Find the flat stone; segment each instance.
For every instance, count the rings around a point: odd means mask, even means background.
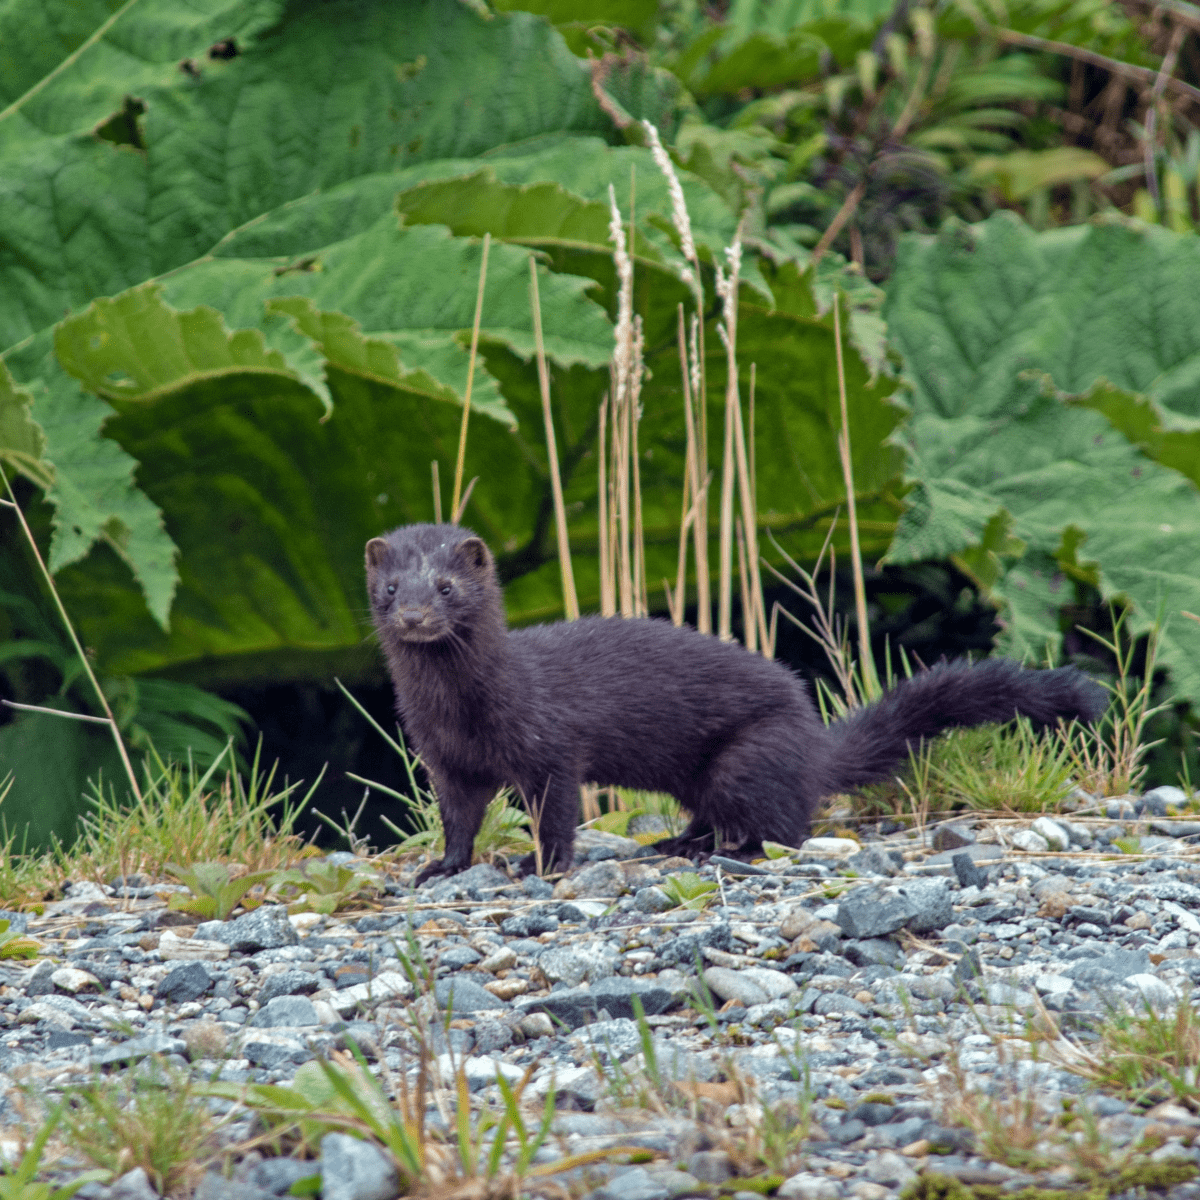
[[[1025,829],[1019,831],[1012,836],[1011,843],[1017,849],[1031,853],[1044,853],[1050,849],[1050,844],[1046,839],[1032,829]]]
[[[169,1003],[183,1003],[198,1000],[214,987],[215,979],[201,961],[190,961],[172,969],[159,984],[155,992],[156,996]]]
[[[751,979],[745,977],[743,972],[733,969],[713,966],[706,969],[703,974],[704,983],[722,1001],[738,1000],[747,1007],[765,1003],[772,998],[766,991]]]
[[[702,958],[703,949],[707,948],[728,951],[733,948],[732,932],[727,921],[705,926],[693,932],[682,934],[662,944],[657,950],[657,955],[666,966],[676,963],[685,965],[689,969],[694,967],[698,956]]]
[[[276,996],[262,1006],[251,1018],[249,1026],[264,1028],[287,1026],[294,1027],[305,1027],[319,1025],[319,1018],[312,1002],[305,997],[294,995]]]
[[[895,932],[904,927],[917,915],[917,907],[900,891],[889,892],[877,888],[859,887],[838,904],[836,921],[846,935],[857,939],[879,937]]]
[[[708,865],[720,869],[728,874],[740,877],[759,876],[764,876],[772,873],[768,869],[758,865],[737,860],[718,855],[712,855],[708,861]]]
[[[1051,850],[1068,850],[1071,840],[1069,830],[1053,819],[1047,816],[1042,816],[1034,820],[1031,827],[1033,831],[1045,840]]]
[[[625,875],[617,861],[608,860],[593,863],[561,881],[554,889],[555,897],[561,899],[592,898],[616,898],[626,890]]]
[[[959,849],[976,844],[977,838],[975,832],[966,824],[939,824],[933,834],[933,846],[935,851],[940,852]]]
[[[383,1150],[371,1143],[345,1134],[328,1133],[321,1140],[321,1175],[323,1200],[394,1200],[399,1190],[399,1178],[392,1160]]]
[[[88,971],[72,967],[63,967],[54,971],[50,978],[55,988],[72,995],[78,994],[82,992],[99,992],[104,990],[104,986],[96,976]]]
[[[248,1182],[225,1178],[219,1171],[209,1169],[204,1174],[192,1195],[192,1200],[267,1200],[272,1194]]]
[[[162,933],[157,947],[160,958],[165,961],[215,962],[227,959],[230,953],[230,945],[220,941],[197,938],[180,938],[169,929]]]
[[[504,920],[500,927],[501,933],[510,938],[533,938],[545,933],[558,931],[559,923],[557,915],[544,908],[540,908],[517,914]]]
[[[945,878],[913,879],[895,890],[907,900],[914,911],[906,927],[916,934],[933,932],[942,929],[954,919],[953,901]]]
[[[137,1167],[123,1175],[113,1182],[108,1189],[107,1200],[159,1200],[159,1193],[151,1186],[145,1168]]]
[[[508,1004],[477,983],[461,976],[454,976],[436,981],[434,991],[439,1006],[444,1010],[450,1008],[455,1014],[507,1008]]]
[[[320,987],[320,981],[313,972],[293,969],[276,973],[266,978],[257,998],[261,1007],[277,997],[295,995],[310,995]]]
[[[219,940],[228,945],[231,950],[242,953],[254,953],[298,944],[298,934],[289,921],[286,907],[279,905],[264,905],[251,912],[232,921],[222,922]]]
[[[282,1195],[289,1192],[293,1185],[303,1179],[310,1179],[320,1174],[320,1164],[313,1161],[302,1161],[287,1157],[267,1158],[253,1167],[247,1175],[247,1181],[265,1191],[274,1195]]]
[[[654,983],[613,975],[590,988],[565,990],[529,1001],[525,1007],[532,1013],[543,1013],[575,1030],[589,1021],[595,1020],[602,1008],[611,1018],[632,1018],[636,1016],[632,997],[636,995],[646,1016],[662,1014],[675,1001],[672,990]]]
[[[861,849],[861,845],[858,841],[848,838],[826,837],[814,837],[805,841],[800,847],[801,853],[828,856],[842,856],[855,853]]]
[[[384,971],[369,981],[336,990],[329,998],[329,1002],[335,1011],[344,1016],[362,1008],[369,1008],[391,999],[407,999],[412,996],[413,988],[407,977],[398,971]],[[450,980],[438,980],[435,987],[439,994],[443,984],[448,984]],[[470,986],[482,991],[477,983]]]
[[[96,1066],[106,1066],[134,1062],[153,1055],[165,1056],[170,1054],[187,1055],[187,1044],[183,1039],[169,1036],[161,1033],[153,1033],[140,1038],[132,1039],[107,1048],[97,1050],[91,1057],[92,1064]]]
[[[967,854],[973,862],[988,862],[1004,858],[1004,849],[998,845],[990,843],[983,844],[977,843],[960,849],[944,851],[927,857],[924,861],[925,865],[930,866],[951,865],[953,858],[956,854],[963,853]]]
[[[1124,981],[1125,985],[1137,989],[1146,1001],[1158,1009],[1168,1007],[1178,999],[1178,992],[1167,983],[1148,973],[1137,973],[1127,976]]]
[[[538,958],[538,966],[550,983],[563,982],[569,987],[577,987],[585,980],[594,983],[615,973],[617,964],[615,955],[608,951],[608,947],[585,943],[581,945],[556,947],[545,950]]]
[[[720,1184],[731,1178],[734,1172],[729,1154],[721,1150],[711,1150],[709,1151],[697,1151],[689,1159],[687,1165],[688,1172],[703,1183]]]
[[[634,906],[637,911],[648,914],[655,914],[665,912],[675,907],[675,903],[660,887],[654,886],[642,887],[635,893]]]
[[[613,1176],[606,1184],[591,1193],[595,1200],[667,1200],[671,1193],[665,1184],[653,1176],[642,1167],[632,1167]]]

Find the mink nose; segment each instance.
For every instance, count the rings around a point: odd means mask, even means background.
[[[399,618],[407,628],[414,628],[422,623],[424,619],[424,614],[422,610],[415,608],[411,608],[400,611]]]

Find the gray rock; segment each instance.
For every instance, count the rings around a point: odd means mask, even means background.
[[[510,938],[532,938],[544,933],[557,931],[559,924],[558,916],[540,907],[528,912],[516,914],[504,920],[500,927],[503,934]]]
[[[290,924],[286,907],[281,905],[263,905],[254,911],[234,920],[221,923],[223,927],[220,935],[214,938],[230,946],[231,950],[243,953],[254,953],[298,944],[299,939],[295,930]]]
[[[670,831],[664,818],[656,813],[635,813],[630,818],[625,829],[632,839],[633,835],[652,834],[666,836]]]
[[[678,1081],[709,1081],[716,1075],[716,1066],[711,1060],[675,1043],[660,1035],[655,1038],[653,1045],[656,1064],[661,1078]]]
[[[875,846],[867,846],[861,851],[849,857],[846,861],[846,868],[860,875],[871,875],[893,877],[900,874],[902,869],[885,851]]]
[[[59,964],[47,959],[39,962],[35,968],[24,977],[24,992],[27,997],[33,997],[51,995],[56,991],[51,977],[58,968]]]
[[[1112,949],[1101,957],[1082,959],[1071,962],[1062,967],[1061,974],[1090,987],[1107,986],[1122,982],[1132,975],[1150,972],[1151,965],[1148,953],[1140,951]]]
[[[874,964],[881,964],[893,967],[900,967],[904,961],[904,953],[898,943],[889,938],[872,938],[850,941],[842,946],[842,955],[857,966],[868,966]]]
[[[251,1039],[243,1043],[241,1048],[243,1056],[256,1066],[269,1070],[300,1064],[314,1057],[313,1053],[294,1039],[260,1040]]]
[[[1031,827],[1033,831],[1043,838],[1051,850],[1066,850],[1070,844],[1070,833],[1062,824],[1047,816],[1041,816],[1034,820]]]
[[[594,1200],[667,1200],[671,1193],[666,1184],[652,1176],[642,1167],[631,1167],[613,1176],[605,1185],[595,1190],[592,1194]]]
[[[581,870],[569,880],[573,893],[568,893],[568,898],[615,898],[627,889],[624,873],[616,861],[602,861],[593,863]]]
[[[977,840],[975,832],[967,825],[959,824],[940,824],[934,832],[933,841],[933,847],[936,852],[941,852],[961,849],[975,844]]]
[[[563,982],[570,988],[576,987],[586,980],[594,983],[615,973],[616,965],[615,955],[608,952],[606,947],[585,943],[574,947],[562,946],[548,949],[539,956],[538,965],[550,983]]]
[[[248,1182],[235,1179],[227,1179],[217,1170],[207,1170],[192,1195],[192,1200],[268,1200],[273,1194]]]
[[[114,1046],[97,1050],[91,1057],[92,1064],[100,1067],[133,1062],[154,1055],[184,1055],[188,1052],[185,1040],[160,1033],[154,1033],[143,1037],[129,1040]]]
[[[146,1171],[141,1167],[137,1167],[123,1175],[110,1185],[108,1192],[109,1200],[159,1200],[159,1193],[151,1186]]]
[[[895,932],[904,927],[917,915],[916,907],[903,892],[861,887],[855,890],[838,904],[836,922],[848,937],[859,939],[879,937]]]
[[[1011,842],[1015,848],[1031,853],[1044,853],[1050,849],[1050,842],[1040,834],[1031,829],[1023,829],[1012,835]]]
[[[1146,792],[1142,798],[1143,810],[1146,814],[1159,817],[1166,817],[1168,806],[1178,809],[1188,803],[1190,798],[1186,792],[1179,788],[1171,785],[1161,785]]]
[[[763,876],[770,874],[769,870],[757,865],[719,855],[712,855],[709,860],[709,865],[715,868],[719,868],[727,874],[738,877]]]
[[[1166,1008],[1178,999],[1178,994],[1173,987],[1149,973],[1138,973],[1126,976],[1125,985],[1136,989],[1146,1001],[1156,1008]]]
[[[635,858],[641,852],[641,845],[634,839],[595,829],[577,829],[575,837],[575,851],[578,859],[585,859],[596,850],[611,851],[612,857],[620,859]]]
[[[965,851],[961,851],[953,854],[951,862],[958,882],[961,888],[975,887],[981,890],[987,886],[988,877],[986,872],[979,868],[970,854]]]
[[[687,1164],[688,1172],[702,1182],[716,1185],[722,1183],[733,1176],[733,1167],[728,1153],[720,1150],[698,1151],[691,1156]]]
[[[994,861],[1003,858],[1004,852],[1002,847],[993,843],[981,844],[978,843],[957,849],[947,850],[930,856],[925,859],[925,865],[951,865],[954,855],[966,852],[975,863]]]
[[[500,1052],[508,1048],[514,1040],[514,1030],[507,1024],[501,1021],[484,1019],[476,1022],[473,1030],[475,1052],[484,1055]]]
[[[827,992],[821,994],[813,1006],[813,1011],[820,1015],[828,1015],[834,1013],[851,1013],[866,1017],[871,1015],[871,1010],[866,1005],[850,996],[835,992]]]
[[[344,1134],[330,1133],[321,1139],[321,1172],[323,1200],[394,1200],[399,1191],[399,1178],[390,1157],[373,1144]]]
[[[613,976],[602,980],[591,988],[566,990],[528,1002],[525,1011],[546,1013],[555,1020],[574,1030],[597,1017],[602,1009],[612,1018],[635,1018],[632,996],[636,995],[646,1016],[662,1014],[676,999],[671,990],[649,981],[644,981],[618,976]]]
[[[439,954],[438,961],[438,966],[456,970],[480,962],[483,958],[477,951],[468,946],[462,945],[450,945]]]
[[[435,981],[434,992],[438,1004],[443,1010],[450,1009],[457,1014],[498,1009],[507,1009],[509,1005],[485,989],[482,985],[461,976],[455,976]]]
[[[214,986],[215,978],[201,961],[193,961],[184,963],[172,969],[159,984],[155,993],[158,998],[171,1003],[183,1003],[196,1000],[205,995]]]
[[[248,1182],[273,1195],[284,1195],[299,1180],[312,1178],[320,1173],[320,1164],[310,1161],[302,1161],[285,1157],[267,1158],[253,1167],[247,1176]]]
[[[954,916],[952,899],[945,878],[913,879],[896,890],[909,902],[914,911],[906,926],[914,933],[927,933],[942,929],[952,921]]]
[[[712,992],[722,1001],[738,1000],[748,1008],[753,1005],[763,1004],[772,998],[765,990],[738,970],[713,966],[706,969],[703,974],[703,980]]]
[[[585,1025],[572,1041],[586,1049],[589,1059],[593,1052],[603,1060],[623,1061],[642,1050],[641,1034],[636,1022],[627,1018],[619,1018],[607,1021],[599,1021]]]
[[[690,933],[680,935],[664,943],[657,951],[659,957],[665,965],[677,963],[689,968],[694,967],[698,955],[702,957],[702,951],[705,947],[723,950],[732,950],[733,941],[729,925],[723,921]]]
[[[320,1021],[313,1003],[305,997],[294,995],[275,996],[254,1014],[249,1023],[252,1027],[267,1028],[286,1026],[305,1027],[318,1025]]]
[[[634,899],[634,907],[637,911],[648,914],[655,914],[667,911],[674,907],[674,903],[661,888],[654,886],[648,886],[638,890]]]
[[[538,900],[547,899],[553,895],[553,886],[547,881],[536,875],[529,875],[520,881],[522,890],[527,897]]]
[[[283,971],[267,977],[257,997],[260,1005],[264,1006],[277,997],[296,995],[308,995],[318,990],[321,985],[318,976],[310,971],[292,969]]]

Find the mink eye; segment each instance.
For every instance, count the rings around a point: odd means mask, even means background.
[[[396,584],[389,584],[386,589],[387,595],[394,595],[396,591]]]
[[[444,584],[440,589],[441,595],[450,595],[453,590],[451,584]]]

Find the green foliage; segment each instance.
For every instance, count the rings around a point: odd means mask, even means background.
[[[266,883],[274,877],[272,872],[247,873],[232,877],[228,864],[220,862],[200,862],[186,868],[170,863],[165,864],[165,870],[189,888],[192,894],[189,898],[176,893],[171,896],[168,905],[171,910],[187,912],[211,920],[225,920],[255,886]]]
[[[661,885],[661,889],[673,902],[675,906],[697,911],[705,909],[716,897],[718,886],[715,882],[702,879],[693,872],[677,872],[668,876]]]
[[[6,918],[0,920],[0,960],[11,959],[28,959],[35,958],[41,948],[41,944],[31,938],[25,937],[10,929],[11,921]]]
[[[47,1143],[62,1119],[61,1105],[44,1121],[14,1169],[0,1176],[0,1200],[68,1200],[88,1182],[105,1180],[110,1176],[107,1171],[91,1171],[83,1173],[66,1185],[57,1188],[51,1183],[35,1181]]]
[[[1003,608],[1002,649],[1015,656],[1056,657],[1060,643],[1059,607],[1070,600],[1075,581],[1132,605],[1129,632],[1136,636],[1160,622],[1159,654],[1181,696],[1200,696],[1200,626],[1178,614],[1200,608],[1200,579],[1188,565],[1200,560],[1200,498],[1195,480],[1176,468],[1200,421],[1192,375],[1200,318],[1193,277],[1200,264],[1200,240],[1112,220],[1037,235],[1005,213],[976,226],[949,225],[939,237],[904,243],[885,307],[891,339],[904,356],[912,414],[904,432],[914,487],[888,558],[895,563],[950,556]],[[1123,389],[1097,391],[1108,380]],[[1153,438],[1130,440],[1149,427]]]
[[[289,912],[309,911],[329,915],[358,898],[377,893],[383,889],[379,879],[373,871],[312,858],[299,867],[277,872],[270,876],[270,890],[282,890],[285,895],[290,894]]]

